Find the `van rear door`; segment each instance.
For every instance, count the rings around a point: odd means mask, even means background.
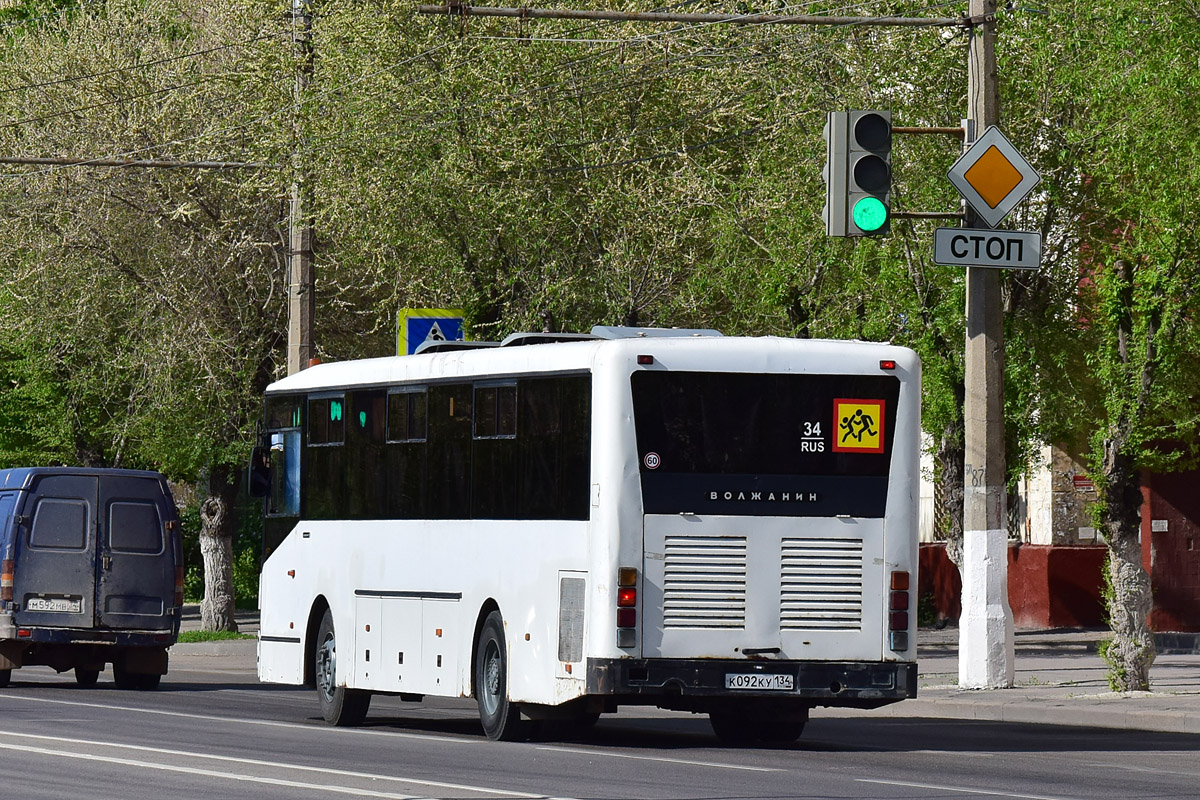
[[[171,610],[175,591],[175,553],[165,523],[174,518],[160,480],[149,476],[113,474],[100,476],[99,493],[100,524],[97,595],[98,623],[101,627],[120,629],[165,630],[172,626]]]
[[[14,620],[17,625],[27,627],[94,628],[95,617],[97,528],[96,517],[98,480],[95,476],[46,475],[36,478],[17,511],[21,516],[19,542],[14,574],[14,599],[19,603]]]

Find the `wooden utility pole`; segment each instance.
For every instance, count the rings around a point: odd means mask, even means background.
[[[289,213],[287,373],[293,374],[307,367],[313,355],[313,335],[315,306],[312,240],[313,234],[306,202],[308,190],[303,151],[302,120],[302,103],[310,81],[312,69],[311,18],[308,12],[307,0],[293,0],[293,35],[300,66],[296,76],[293,127],[293,158]]]
[[[965,464],[963,590],[959,653],[959,685],[963,688],[1004,688],[1013,686],[1014,674],[1013,620],[1007,592],[1007,528],[1005,458],[1003,317],[1000,290],[1000,270],[992,267],[966,267],[965,434]],[[973,23],[969,48],[967,137],[964,146],[969,147],[988,127],[999,123],[999,98],[995,46],[997,0],[970,0],[969,15]],[[986,227],[968,206],[967,228]]]

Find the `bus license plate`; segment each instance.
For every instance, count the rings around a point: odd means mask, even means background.
[[[790,674],[743,674],[727,673],[725,677],[725,688],[732,690],[756,690],[779,691],[792,691],[794,687],[794,676]]]
[[[50,612],[81,613],[81,598],[56,598],[34,597],[26,600],[26,611]]]

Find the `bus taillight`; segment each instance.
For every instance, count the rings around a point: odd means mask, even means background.
[[[175,606],[180,607],[184,604],[184,596],[185,570],[183,566],[176,566],[175,571],[175,581],[173,602]]]
[[[893,651],[908,651],[909,644],[910,574],[906,571],[896,571],[891,573],[889,600],[889,628],[890,646]]]
[[[636,568],[628,567],[622,567],[618,569],[616,618],[617,624],[617,641],[618,647],[625,648],[635,647],[637,642],[637,584],[638,572]]]

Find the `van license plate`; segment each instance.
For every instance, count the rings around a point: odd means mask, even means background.
[[[81,598],[56,598],[35,597],[26,599],[26,610],[44,612],[81,613]]]
[[[725,677],[725,688],[733,690],[756,690],[779,691],[794,691],[794,676],[790,674],[763,674],[759,673],[745,674],[727,673]]]

